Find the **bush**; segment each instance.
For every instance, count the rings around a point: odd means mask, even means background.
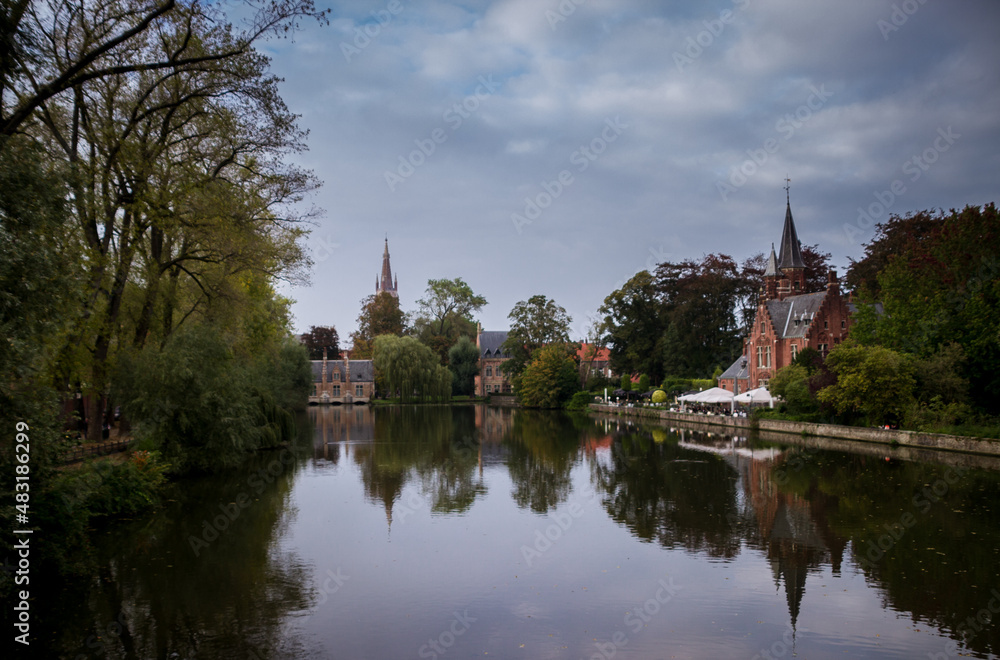
[[[594,394],[588,391],[583,391],[574,393],[566,403],[564,407],[570,410],[586,410],[589,404],[594,402]]]
[[[660,403],[664,403],[668,401],[668,396],[662,389],[657,389],[652,395],[651,399],[652,403],[656,404]]]

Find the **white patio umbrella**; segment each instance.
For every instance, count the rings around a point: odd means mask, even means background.
[[[678,400],[684,403],[724,403],[733,401],[733,393],[722,388],[714,387],[694,394],[685,395],[678,398]]]
[[[773,404],[775,400],[770,394],[766,387],[760,387],[736,396],[734,400],[738,403],[768,403],[773,409]]]

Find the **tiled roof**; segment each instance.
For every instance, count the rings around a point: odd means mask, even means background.
[[[581,343],[581,346],[577,354],[580,360],[591,360],[600,362],[601,361],[607,362],[610,358],[610,353],[609,349],[605,347],[599,348],[593,357],[589,357],[592,344]]]
[[[819,310],[826,296],[826,291],[814,293],[788,297],[783,300],[773,299],[766,302],[776,335],[780,338],[792,338],[805,337],[816,314]]]
[[[745,380],[749,378],[744,356],[739,356],[727,370],[720,375],[719,379],[734,379]],[[743,365],[741,368],[741,361]]]
[[[509,353],[503,352],[501,347],[508,337],[508,331],[481,331],[479,338],[480,349],[482,358],[505,357],[510,357]]]
[[[372,360],[350,360],[351,382],[374,382],[374,369]],[[341,383],[345,380],[346,374],[344,360],[329,360],[327,364],[327,382],[337,382],[334,378],[334,373],[339,373]],[[321,382],[322,378],[322,360],[311,360],[313,382]]]
[[[801,256],[799,244],[789,204],[787,205],[785,222],[781,241],[778,267],[782,269],[791,268],[804,268],[805,264]]]

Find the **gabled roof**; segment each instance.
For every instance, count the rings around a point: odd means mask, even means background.
[[[577,353],[578,356],[581,361],[588,360],[592,360],[598,362],[602,361],[606,362],[610,360],[610,350],[606,347],[601,347],[590,357],[592,344],[582,343]]]
[[[778,268],[784,269],[789,268],[806,268],[801,255],[799,244],[790,207],[790,202],[786,206],[786,214],[780,248],[780,254],[778,264]]]
[[[510,357],[509,353],[503,352],[501,347],[508,337],[508,331],[481,331],[479,337],[479,342],[481,357],[486,358],[504,357],[506,358]]]
[[[747,367],[747,362],[744,356],[739,356],[727,370],[720,375],[719,379],[728,379],[747,380],[749,377]]]
[[[350,360],[350,372],[352,382],[374,382],[374,369],[372,360]],[[340,374],[340,381],[344,381],[346,377],[345,365],[343,360],[328,360],[327,365],[327,382],[339,382],[333,379],[336,372]],[[323,360],[312,360],[311,363],[313,379],[314,382],[321,382]]]
[[[767,308],[773,324],[776,335],[780,338],[786,338],[805,337],[817,312],[819,311],[826,296],[826,291],[789,297],[782,300],[773,299],[766,302]]]

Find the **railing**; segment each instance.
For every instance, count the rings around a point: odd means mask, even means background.
[[[131,438],[126,438],[98,443],[81,445],[67,450],[63,457],[63,462],[68,464],[80,461],[91,457],[102,456],[127,450],[132,440]]]

